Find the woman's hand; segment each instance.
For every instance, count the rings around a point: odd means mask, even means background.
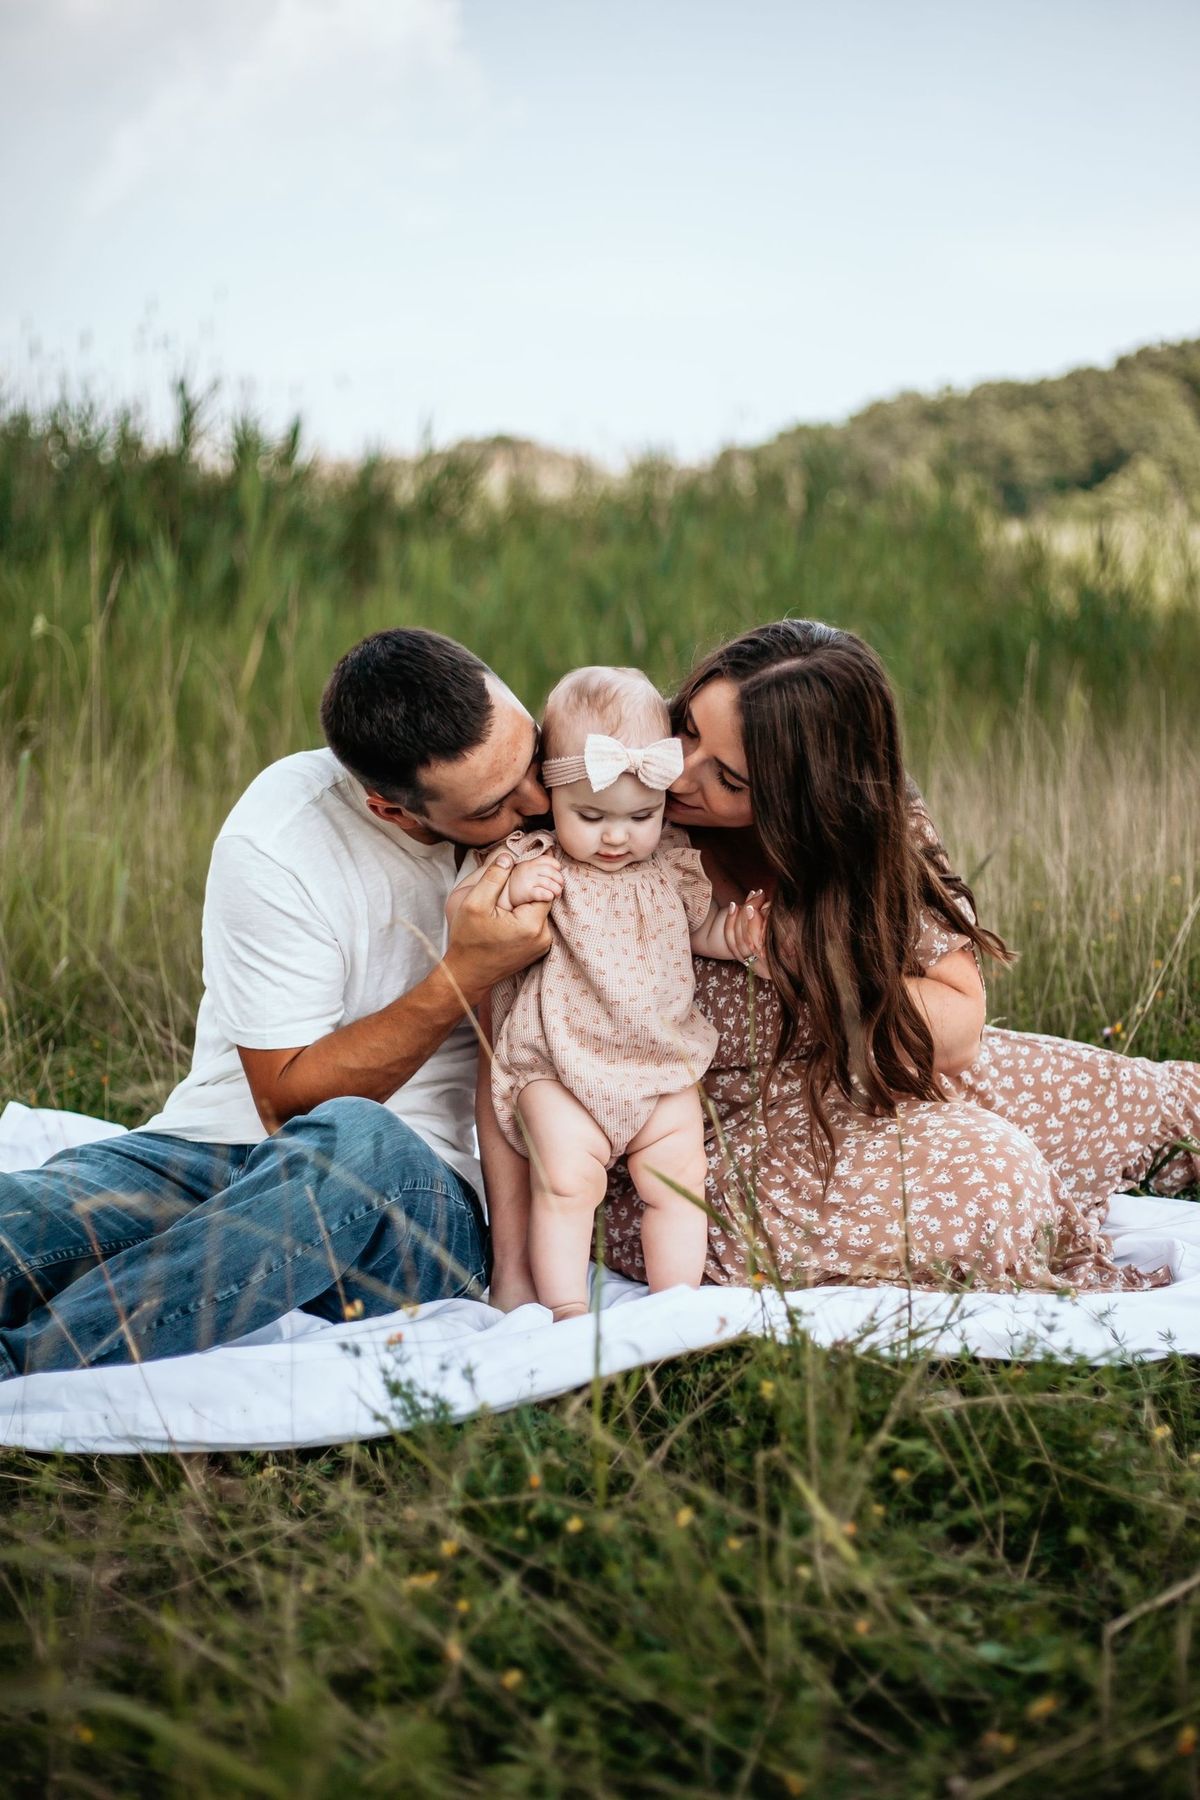
[[[743,904],[731,903],[724,913],[724,935],[729,957],[746,963],[756,975],[761,973],[756,966],[758,960],[765,955],[767,919],[771,902],[763,901],[763,889],[754,889]]]
[[[561,895],[563,888],[563,871],[553,855],[548,853],[515,866],[507,884],[507,895],[513,906],[530,902],[551,903]]]
[[[762,900],[763,889],[755,889],[741,905],[732,902],[727,906],[719,906],[714,900],[705,921],[691,932],[691,946],[695,954],[718,959],[742,961],[751,967],[765,953],[766,923],[771,904]]]

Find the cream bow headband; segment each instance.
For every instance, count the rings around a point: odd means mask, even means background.
[[[645,787],[664,791],[683,771],[682,741],[672,736],[639,748],[628,746],[614,738],[596,733],[588,733],[583,754],[549,759],[542,764],[542,784],[548,788],[569,785],[586,778],[594,793],[599,793],[617,781],[623,773],[632,773]]]

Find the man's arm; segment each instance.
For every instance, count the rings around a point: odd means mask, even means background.
[[[335,1097],[358,1096],[383,1102],[411,1078],[468,1012],[477,1007],[496,982],[528,966],[549,948],[548,905],[533,902],[504,911],[498,904],[511,868],[511,857],[500,857],[467,893],[451,925],[445,956],[421,983],[383,1008],[306,1046],[268,1050],[239,1047],[239,1055],[260,1117],[267,1132]]]

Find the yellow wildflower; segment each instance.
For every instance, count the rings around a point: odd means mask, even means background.
[[[510,1667],[504,1671],[500,1678],[501,1686],[510,1691],[514,1691],[523,1683],[524,1677],[523,1671],[515,1667]]]
[[[1005,1756],[1012,1755],[1017,1747],[1017,1739],[1012,1734],[993,1730],[989,1730],[984,1732],[980,1740],[980,1748],[989,1751],[993,1751]]]
[[[584,1527],[584,1522],[580,1516],[576,1514],[567,1519],[564,1526],[565,1531],[572,1534],[577,1534],[583,1531]]]
[[[1025,1716],[1032,1724],[1043,1721],[1056,1711],[1059,1705],[1058,1698],[1053,1694],[1046,1694],[1031,1702],[1025,1709]]]
[[[692,1523],[695,1517],[695,1511],[691,1506],[685,1505],[677,1510],[675,1517],[675,1523],[678,1528],[685,1529]]]
[[[440,1572],[436,1570],[430,1570],[405,1577],[401,1586],[407,1591],[431,1589],[440,1580]]]

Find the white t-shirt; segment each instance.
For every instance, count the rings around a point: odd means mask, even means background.
[[[236,1050],[303,1047],[384,1007],[422,981],[445,950],[445,902],[458,872],[452,844],[424,845],[370,813],[362,788],[327,749],[292,755],[270,766],[253,781],[231,812],[216,839],[207,884],[202,924],[204,992],[198,1013],[192,1070],[145,1128],[200,1142],[247,1144],[266,1136]],[[475,1150],[473,1108],[478,1039],[466,1018],[386,1105],[482,1194]]]

